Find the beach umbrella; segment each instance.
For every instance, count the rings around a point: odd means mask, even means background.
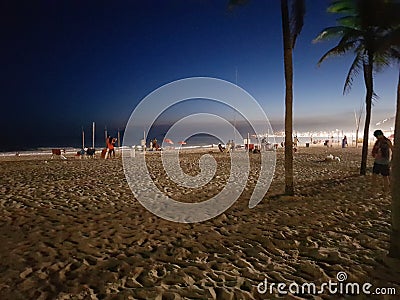
[[[171,144],[174,144],[172,140],[167,138],[163,140],[165,141],[164,142]]]

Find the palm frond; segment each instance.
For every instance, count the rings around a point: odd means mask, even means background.
[[[340,46],[335,46],[329,50],[321,57],[317,63],[317,64],[319,67],[322,63],[324,61],[328,58],[334,56],[339,56],[344,54],[347,52],[346,48],[344,48]],[[348,49],[353,48],[349,46]]]
[[[378,45],[376,51],[378,53],[385,53],[385,52],[395,60],[400,60],[400,26],[390,31],[385,35],[378,41]]]
[[[292,48],[294,48],[297,37],[300,33],[304,24],[305,8],[305,0],[293,0],[292,3],[290,17],[290,21],[292,44]]]
[[[358,39],[351,39],[347,36],[345,34],[341,40],[338,45],[337,45],[326,52],[319,60],[317,64],[319,65],[327,58],[332,56],[336,56],[345,54],[348,50],[356,48],[356,52],[362,52],[360,51],[362,50],[358,49],[358,45],[362,45],[361,41]]]
[[[313,40],[313,44],[314,43],[327,40],[334,38],[340,37],[346,34],[349,35],[350,33],[355,36],[359,36],[359,34],[358,30],[351,27],[343,26],[334,26],[332,27],[328,27],[321,31],[317,37]]]
[[[386,52],[376,54],[374,60],[374,67],[376,72],[380,72],[387,67],[390,66],[392,61],[393,61],[393,57],[391,51],[384,51]]]
[[[332,4],[328,7],[327,11],[330,13],[335,13],[350,14],[354,13],[355,9],[355,6],[354,1],[348,0],[335,0],[337,1],[332,1]]]
[[[377,101],[378,103],[379,98],[380,99],[379,95],[376,94],[374,90],[372,96],[372,97],[371,101],[372,99],[372,105],[374,105]]]
[[[352,64],[346,77],[346,78],[343,90],[343,94],[344,94],[348,93],[351,89],[354,79],[360,72],[362,68],[363,58],[363,54],[360,50],[356,55],[355,59],[354,59]]]
[[[348,15],[337,19],[337,23],[341,25],[341,26],[352,27],[352,28],[356,27],[355,25],[359,23],[358,16]]]
[[[390,48],[388,55],[389,55],[393,58],[392,59],[398,62],[400,61],[400,48],[392,47],[394,48]]]

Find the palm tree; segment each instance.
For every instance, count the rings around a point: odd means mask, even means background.
[[[285,89],[285,195],[294,195],[293,157],[293,143],[292,139],[293,133],[293,64],[292,54],[296,40],[302,29],[304,21],[305,9],[305,0],[290,0],[290,12],[289,9],[289,0],[281,0],[281,10],[283,35],[284,57]],[[233,9],[236,6],[246,4],[248,0],[230,0],[228,5],[229,9]]]
[[[399,68],[399,74],[397,88],[397,97],[395,122],[394,145],[392,160],[392,172],[391,185],[392,205],[391,216],[392,220],[391,235],[391,240],[389,252],[389,256],[400,259],[400,184],[399,186],[400,178],[400,22],[398,18],[400,14],[400,2],[390,2],[385,7],[385,16],[383,19],[385,23],[380,25],[387,33],[382,39],[381,46],[378,50],[381,54],[392,59]]]
[[[400,2],[388,4],[387,7],[387,12],[385,16],[386,24],[382,27],[387,33],[382,39],[380,48],[378,50],[380,54],[387,57],[391,60],[398,66],[399,70],[397,89],[397,97],[395,123],[394,142],[394,146],[392,158],[391,191],[392,200],[391,215],[391,232],[389,256],[400,259],[400,184],[399,186],[400,178],[400,22],[397,16],[400,15]]]
[[[392,176],[391,180],[392,182],[391,186],[392,202],[392,215],[391,240],[389,254],[391,256],[400,259],[400,183],[399,185],[400,179],[400,67],[399,69],[399,75],[397,89],[397,102],[395,124],[394,143],[394,147],[392,159]]]
[[[292,1],[292,6],[291,15],[289,12],[288,0],[281,0],[282,29],[283,35],[284,61],[285,87],[285,195],[294,195],[293,157],[293,143],[292,139],[293,133],[293,66],[293,51],[298,34],[300,33],[303,25],[305,10],[305,1]]]
[[[370,97],[373,93],[372,78],[370,73],[375,63],[379,66],[386,65],[393,60],[398,66],[400,62],[400,23],[398,17],[400,14],[400,5],[399,1],[372,0],[368,1],[346,0],[334,1],[328,11],[345,13],[348,15],[339,20],[342,26],[329,28],[321,33],[317,39],[323,39],[330,35],[340,35],[342,38],[338,45],[329,51],[320,59],[321,63],[327,56],[344,53],[351,49],[355,50],[356,57],[351,67],[345,83],[345,90],[350,87],[354,76],[360,68],[362,63],[367,90],[366,105],[368,110],[371,104]],[[400,259],[400,142],[400,67],[397,89],[397,103],[395,123],[395,129],[394,148],[392,160],[392,182],[391,186],[392,202],[391,217],[392,215],[391,239],[389,255]],[[360,171],[361,174],[365,174],[366,158],[368,151],[364,149],[366,139],[365,134],[369,128],[369,120],[364,129],[363,159]],[[360,54],[364,55],[359,58]]]
[[[350,91],[355,76],[362,71],[366,88],[366,94],[365,99],[366,111],[360,172],[361,175],[365,175],[366,171],[368,152],[369,131],[372,107],[372,102],[375,96],[373,85],[373,76],[375,68],[387,63],[386,57],[380,54],[378,50],[384,32],[381,27],[376,26],[383,13],[381,8],[385,0],[334,0],[328,10],[328,12],[342,14],[345,16],[338,19],[339,26],[329,27],[321,32],[314,41],[320,41],[339,37],[340,41],[336,46],[329,50],[322,56],[318,62],[319,66],[327,57],[342,55],[351,51],[355,53],[355,57],[351,65],[344,84],[343,94]]]
[[[391,185],[392,205],[391,216],[392,220],[391,233],[391,239],[389,252],[389,256],[400,259],[400,184],[399,186],[400,178],[400,22],[398,17],[400,14],[400,2],[388,2],[385,7],[385,16],[380,21],[384,20],[384,24],[379,24],[386,33],[382,39],[381,45],[378,50],[382,55],[391,58],[399,68],[399,74],[397,88],[397,97],[395,122],[394,145],[392,160],[392,172]]]

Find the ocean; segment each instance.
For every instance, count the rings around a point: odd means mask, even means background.
[[[31,136],[12,135],[3,141],[0,145],[0,153],[12,153],[24,151],[38,152],[49,151],[53,148],[82,149],[82,135],[81,131],[77,131],[67,134],[65,131],[59,134]],[[193,146],[217,145],[219,143],[225,143],[217,138],[207,134],[196,134],[185,141],[186,147]],[[165,125],[163,126],[153,126],[147,136],[146,145],[148,145],[155,137],[160,145],[162,143],[168,130],[169,126]],[[312,144],[317,141],[322,144],[327,139],[332,139],[328,136],[313,136],[312,142],[310,137],[298,134],[298,137],[300,146],[305,146],[306,142]],[[95,139],[95,149],[101,149],[105,147],[105,133],[103,128],[96,128]],[[90,131],[85,131],[85,147],[92,147],[92,135]],[[269,143],[280,143],[284,140],[283,136],[274,136],[269,135],[267,139]],[[118,130],[110,128],[108,132],[112,137],[118,137]],[[355,142],[355,136],[351,133],[347,135],[349,145]],[[335,135],[333,139],[335,143],[341,142],[343,137],[341,133],[339,136]],[[235,144],[245,144],[244,140],[236,135],[235,140]],[[120,130],[120,145],[123,145],[124,130]],[[178,147],[180,140],[173,139],[174,146]],[[234,136],[229,133],[224,137],[228,139],[234,139]],[[252,136],[251,143],[257,143],[256,139]],[[135,144],[140,146],[140,139],[138,139]],[[246,133],[248,129],[244,130],[239,130]],[[359,137],[362,138],[362,133],[360,132]],[[372,141],[373,136],[371,135]]]

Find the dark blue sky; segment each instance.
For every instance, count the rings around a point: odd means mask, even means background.
[[[89,132],[92,120],[96,122],[99,136],[106,125],[114,135],[118,127],[123,129],[135,106],[142,98],[157,88],[174,80],[196,76],[210,76],[234,82],[238,70],[238,85],[248,91],[261,105],[275,128],[281,129],[284,111],[284,87],[280,0],[254,1],[231,12],[227,11],[227,1],[198,0],[144,1],[51,1],[22,1],[0,0],[0,21],[2,46],[0,48],[1,78],[0,93],[2,110],[0,138],[11,148],[44,145],[79,145],[82,125]],[[350,94],[343,97],[342,90],[344,81],[352,56],[331,59],[318,68],[315,63],[333,43],[312,44],[312,39],[325,27],[335,25],[335,16],[326,14],[327,0],[308,1],[305,25],[297,43],[294,55],[295,72],[294,93],[295,129],[302,130],[334,129],[340,127],[351,129],[354,123],[353,110],[359,107],[365,93],[361,76],[357,78]],[[397,72],[392,68],[376,76],[376,91],[381,99],[375,104],[372,124],[394,114]]]

